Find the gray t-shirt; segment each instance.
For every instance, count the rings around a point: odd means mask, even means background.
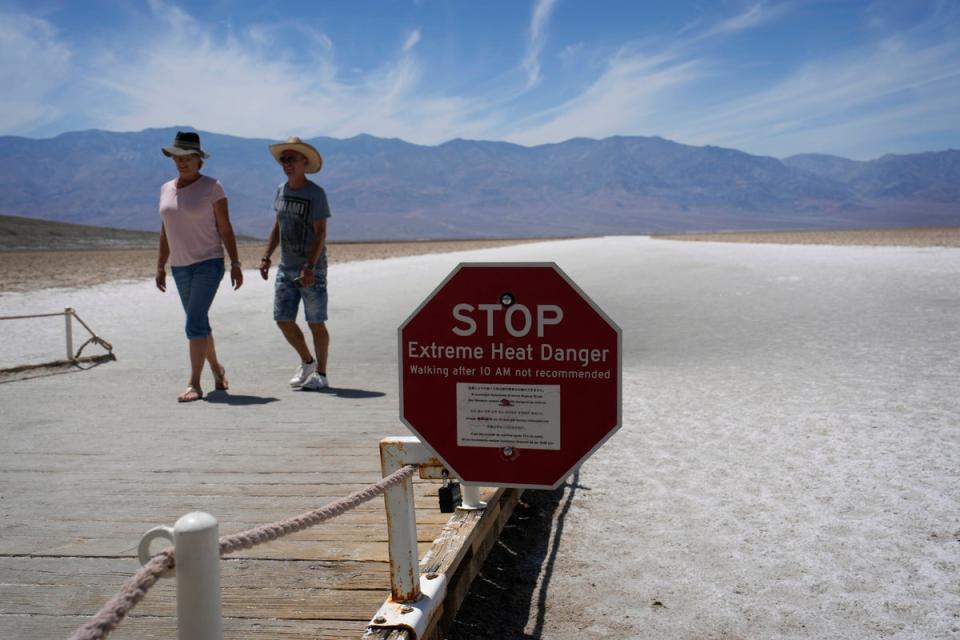
[[[330,217],[331,215],[325,192],[321,187],[312,182],[308,181],[307,185],[299,189],[291,189],[285,181],[278,187],[274,203],[274,207],[279,225],[281,255],[280,268],[288,270],[299,270],[305,264],[316,236],[313,225],[314,221]],[[326,265],[326,245],[316,263],[319,269]]]

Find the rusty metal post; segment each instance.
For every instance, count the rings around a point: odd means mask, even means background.
[[[413,478],[407,478],[402,484],[389,489],[384,493],[388,530],[392,599],[397,602],[414,602],[421,596],[414,498]],[[391,437],[380,441],[381,469],[384,477],[408,465],[436,464],[440,463],[416,437]]]

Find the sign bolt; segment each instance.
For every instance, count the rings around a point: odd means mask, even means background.
[[[515,301],[514,295],[510,292],[503,292],[500,297],[500,302],[503,306],[508,307],[512,305]]]

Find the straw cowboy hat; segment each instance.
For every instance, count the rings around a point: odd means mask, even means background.
[[[203,158],[209,158],[209,154],[201,149],[199,135],[194,132],[188,132],[178,131],[172,146],[162,148],[163,154],[169,157],[174,156],[197,155]]]
[[[298,137],[293,136],[288,138],[285,142],[273,144],[269,146],[271,153],[278,162],[281,155],[284,151],[295,151],[305,156],[308,161],[305,173],[316,173],[321,170],[323,162],[321,155],[314,147],[309,144],[304,142]]]

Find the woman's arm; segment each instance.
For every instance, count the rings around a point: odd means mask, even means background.
[[[240,288],[243,283],[243,276],[237,248],[235,235],[229,219],[228,203],[225,197],[213,203],[213,206],[218,232],[230,258],[231,262],[231,268],[230,272],[231,282],[235,290]]]
[[[166,289],[166,275],[165,266],[170,253],[169,246],[165,230],[165,226],[162,224],[161,228],[158,252],[157,268],[155,278],[156,287],[164,293]]]

